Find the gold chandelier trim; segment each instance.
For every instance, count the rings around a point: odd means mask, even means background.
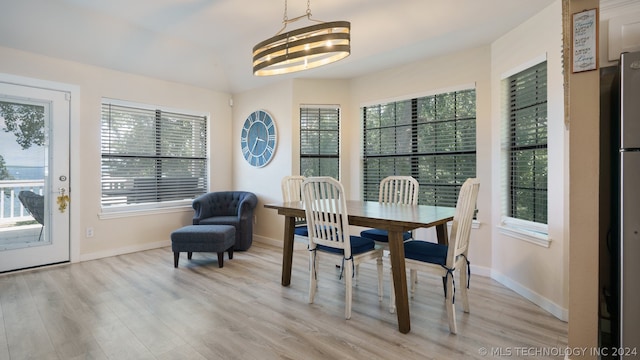
[[[272,37],[255,45],[253,49],[253,73],[257,76],[265,76],[285,74],[310,69],[329,64],[349,56],[350,52],[350,22],[344,21],[334,21],[332,22],[324,22],[283,33],[279,33]]]

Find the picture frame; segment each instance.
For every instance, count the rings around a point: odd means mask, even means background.
[[[595,8],[572,14],[572,42],[571,46],[572,58],[572,72],[576,73],[595,70],[598,68],[598,15],[597,9]]]

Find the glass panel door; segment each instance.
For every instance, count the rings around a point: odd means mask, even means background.
[[[65,92],[4,83],[0,82],[0,272],[69,261],[69,209],[70,203],[69,190],[69,95]]]

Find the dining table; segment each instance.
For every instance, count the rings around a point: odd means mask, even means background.
[[[448,244],[447,223],[453,219],[455,208],[438,206],[393,204],[370,201],[348,200],[347,205],[348,220],[350,225],[388,230],[389,246],[389,253],[392,270],[396,300],[396,310],[399,332],[404,333],[410,332],[410,322],[409,303],[406,276],[403,233],[420,228],[426,228],[435,227],[438,243],[443,244]],[[305,218],[305,210],[303,201],[283,202],[263,205],[265,208],[278,210],[278,214],[285,216],[284,227],[282,269],[281,286],[290,286],[294,241],[294,232],[297,218]]]

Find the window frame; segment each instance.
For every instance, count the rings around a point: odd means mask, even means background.
[[[157,114],[168,113],[180,116],[203,118],[205,135],[203,144],[205,157],[196,157],[204,162],[205,168],[203,172],[204,180],[204,193],[208,192],[210,187],[210,174],[209,170],[210,162],[210,151],[209,147],[210,135],[210,116],[206,113],[191,110],[179,109],[163,106],[152,105],[122,100],[103,97],[101,100],[101,112],[100,153],[101,160],[100,179],[100,205],[101,211],[98,218],[105,219],[116,218],[129,216],[133,213],[140,215],[164,213],[169,213],[179,211],[191,210],[191,206],[193,199],[169,200],[165,201],[140,203],[104,205],[102,199],[103,189],[102,187],[103,175],[102,165],[105,153],[103,153],[102,144],[103,140],[102,117],[103,107],[110,105],[121,107],[127,107],[134,110],[154,112]]]
[[[382,177],[390,175],[407,175],[412,176],[418,180],[420,184],[419,204],[442,206],[455,206],[460,187],[467,177],[477,177],[477,91],[475,83],[433,91],[429,93],[404,97],[385,101],[374,102],[360,106],[362,132],[362,174],[361,195],[364,201],[377,201],[378,195],[379,181],[367,180],[367,162],[371,159],[389,157],[409,159],[409,172],[397,170],[392,174],[381,174],[377,177]],[[419,138],[420,132],[418,128],[428,123],[424,119],[420,119],[416,107],[419,102],[429,98],[468,92],[473,91],[473,117],[458,117],[457,106],[454,118],[436,118],[433,123],[455,122],[457,131],[458,121],[469,120],[473,119],[473,150],[460,149],[447,153],[436,150],[431,151],[419,150],[420,142]],[[394,154],[388,153],[375,156],[367,155],[367,134],[366,113],[368,107],[385,106],[392,104],[410,103],[412,113],[409,121],[399,125],[397,119],[395,128],[406,127],[411,129],[411,149],[408,154]],[[426,182],[420,174],[420,157],[429,156],[442,159],[452,155],[460,156],[469,155],[473,156],[473,165],[471,165],[473,176],[462,176],[455,180],[455,184],[448,184],[433,182]],[[450,198],[445,205],[441,203],[430,204],[423,193],[436,186],[443,187],[448,187],[452,190],[443,192]],[[394,143],[396,148],[402,145],[396,139]],[[451,145],[458,144],[454,141]],[[437,138],[440,135],[433,135]]]
[[[303,159],[335,159],[337,162],[337,177],[333,176],[336,180],[340,180],[340,170],[341,140],[340,136],[342,112],[340,105],[333,105],[301,104],[299,108],[299,136],[300,141],[299,146],[299,175],[308,177],[303,166]],[[304,133],[308,131],[310,132],[314,131],[330,133],[328,132],[336,133],[336,154],[323,154],[320,150],[321,145],[318,143],[318,152],[304,152],[305,147],[303,143],[305,138]],[[335,110],[337,115],[336,124],[336,129],[322,129],[320,125],[318,128],[309,128],[303,126],[303,111],[310,110],[320,112],[324,110]],[[320,174],[314,174],[311,176],[330,176],[332,175],[326,173],[322,173],[320,168]],[[322,118],[319,114],[318,119]]]
[[[502,152],[501,159],[503,171],[501,190],[502,196],[502,214],[500,218],[500,222],[497,227],[499,232],[507,236],[548,248],[551,242],[548,230],[548,218],[546,223],[544,223],[517,218],[510,216],[511,188],[511,145],[512,139],[510,133],[511,119],[510,121],[511,112],[509,102],[510,93],[509,88],[509,82],[512,77],[546,62],[547,83],[546,108],[546,137],[547,163],[546,167],[547,177],[547,217],[548,215],[548,174],[549,170],[548,151],[549,145],[548,136],[549,132],[548,119],[548,113],[549,95],[548,91],[549,71],[548,73],[549,65],[545,54],[528,62],[506,73],[501,76],[502,88],[502,113],[503,120],[502,124],[503,128],[502,137]]]

